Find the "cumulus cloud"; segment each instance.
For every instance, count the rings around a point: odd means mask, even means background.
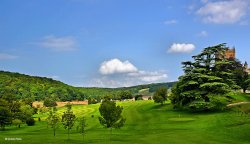
[[[139,72],[131,73],[122,73],[114,75],[103,75],[97,78],[91,80],[87,86],[92,87],[108,87],[112,88],[121,87],[125,87],[143,84],[151,83],[166,82],[166,81],[168,77],[166,73],[157,71],[156,72],[138,71]]]
[[[0,60],[9,60],[18,58],[18,56],[12,55],[5,53],[0,53]]]
[[[205,23],[225,24],[232,24],[238,22],[240,22],[242,19],[247,13],[250,1],[248,0],[228,0],[209,2],[211,1],[206,0],[205,2],[204,0],[204,6],[198,9],[197,13],[202,19]]]
[[[170,48],[169,48],[167,52],[170,53],[188,53],[192,52],[195,48],[195,45],[194,44],[190,44],[186,43],[188,44],[184,43],[173,43]]]
[[[112,60],[105,61],[100,65],[99,71],[101,75],[97,78],[93,79],[88,83],[91,83],[87,86],[96,87],[124,87],[142,84],[149,83],[163,82],[166,81],[167,77],[168,77],[165,71],[146,71],[140,70],[134,65],[128,61],[126,61],[122,62],[121,60],[117,59],[110,59]]]
[[[176,24],[177,22],[177,20],[173,20],[175,19],[171,20],[168,20],[164,21],[164,24],[168,25],[171,24]]]
[[[39,42],[37,44],[42,47],[51,49],[55,51],[72,51],[77,49],[77,44],[75,39],[73,39],[75,38],[70,36],[64,37],[56,37],[52,35],[48,35],[50,36],[46,36]]]
[[[103,74],[107,75],[107,74],[124,73],[133,72],[137,71],[137,68],[132,64],[128,61],[125,61],[123,62],[118,59],[112,59],[108,61],[104,61],[101,65],[99,69],[100,73]]]
[[[128,76],[134,77],[142,81],[147,82],[152,82],[159,81],[163,79],[167,78],[167,74],[166,73],[157,71],[153,72],[141,71],[140,71],[133,73],[129,73]]]

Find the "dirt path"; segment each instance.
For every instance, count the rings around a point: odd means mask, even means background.
[[[250,102],[240,102],[236,103],[228,104],[227,107],[230,107],[228,108],[241,105],[250,104]]]

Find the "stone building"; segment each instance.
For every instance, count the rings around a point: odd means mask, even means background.
[[[245,71],[249,73],[250,75],[250,68],[248,67],[248,63],[246,62],[245,61],[244,66]]]
[[[235,48],[231,48],[233,49],[228,49],[225,53],[224,57],[227,59],[235,59],[236,57],[236,52]],[[249,69],[248,65],[246,61],[244,64],[244,67],[245,71],[249,73],[250,75],[250,67]]]
[[[236,53],[235,48],[231,48],[233,49],[228,49],[225,53],[225,58],[230,59],[235,59],[236,57]]]

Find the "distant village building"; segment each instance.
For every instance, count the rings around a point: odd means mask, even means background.
[[[152,96],[142,96],[142,99],[145,100],[152,100]]]

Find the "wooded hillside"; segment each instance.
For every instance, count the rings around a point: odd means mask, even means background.
[[[157,87],[172,87],[175,82],[163,83],[150,84],[134,86],[130,87],[114,88],[100,88],[92,87],[94,88],[79,87],[75,87],[71,86],[59,81],[44,77],[33,76],[17,73],[2,71],[0,71],[0,97],[6,96],[10,96],[19,99],[30,98],[33,100],[39,100],[37,101],[43,100],[46,98],[51,98],[58,101],[84,100],[89,97],[100,98],[109,95],[115,95],[122,91],[128,91],[133,94],[137,94],[141,89],[149,88],[149,92],[153,93]]]

